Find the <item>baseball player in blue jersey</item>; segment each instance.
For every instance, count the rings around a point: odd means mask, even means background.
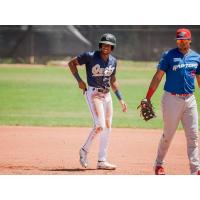
[[[116,166],[107,162],[107,156],[108,140],[111,130],[112,119],[113,111],[112,100],[110,92],[110,87],[111,87],[119,101],[123,112],[127,112],[127,106],[123,99],[121,94],[118,88],[118,84],[115,76],[116,72],[117,63],[116,58],[109,54],[115,49],[116,43],[116,39],[114,35],[107,33],[101,36],[99,43],[99,50],[95,51],[86,52],[72,59],[68,64],[72,73],[77,81],[80,89],[82,89],[89,107],[94,124],[93,128],[89,134],[87,139],[81,148],[79,153],[80,155],[80,163],[85,169],[88,165],[88,159],[87,159],[90,148],[94,138],[98,135],[100,135],[100,142],[97,169],[116,169]],[[77,65],[86,65],[87,84],[82,80],[78,73]]]
[[[166,74],[166,79],[164,87],[164,92],[162,100],[162,107],[164,126],[163,132],[158,148],[157,155],[155,163],[155,175],[165,175],[165,171],[163,165],[163,161],[166,155],[171,142],[180,121],[181,121],[185,132],[187,143],[187,153],[189,161],[191,174],[195,174],[200,175],[199,151],[198,146],[198,117],[197,106],[194,94],[195,86],[195,76],[199,87],[200,87],[200,55],[194,51],[190,49],[191,41],[192,39],[190,30],[183,28],[176,30],[176,38],[177,48],[172,49],[164,53],[158,65],[157,70],[150,84],[146,97],[149,102],[153,94],[157,88],[164,74]]]

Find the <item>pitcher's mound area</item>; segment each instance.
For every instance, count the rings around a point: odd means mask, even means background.
[[[79,163],[79,150],[82,144],[86,139],[91,128],[69,128],[39,127],[1,126],[0,129],[0,174],[34,174],[38,175],[42,174],[53,175],[86,175],[90,174],[97,175],[101,174],[108,175],[150,175],[154,174],[153,170],[153,166],[156,155],[157,148],[162,132],[162,130],[129,129],[113,128],[110,138],[110,143],[108,151],[108,161],[119,166],[116,170],[111,171],[105,170],[97,170],[96,167],[99,142],[99,137],[96,138],[89,154],[89,165],[88,169],[83,169]],[[165,165],[167,174],[189,174],[189,169],[186,148],[186,140],[183,131],[177,131],[174,138],[167,155]]]

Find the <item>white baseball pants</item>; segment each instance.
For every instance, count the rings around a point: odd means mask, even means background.
[[[109,135],[111,131],[112,118],[113,112],[112,98],[110,92],[109,92],[105,94],[102,93],[97,91],[98,90],[93,87],[89,86],[87,91],[85,93],[85,97],[88,104],[91,115],[93,119],[93,124],[94,122],[93,128],[89,134],[89,135],[86,141],[82,147],[85,151],[89,152],[92,143],[94,138],[98,135],[100,135],[99,153],[98,157],[98,161],[106,161],[107,157],[107,152]]]
[[[159,143],[156,161],[155,164],[159,166],[163,166],[163,161],[166,155],[171,142],[180,121],[181,121],[184,129],[187,143],[187,153],[189,161],[191,174],[196,173],[200,168],[199,160],[198,139],[198,114],[196,100],[194,95],[186,97],[182,97],[173,95],[171,93],[165,92],[162,99],[162,107],[164,127],[163,133]]]

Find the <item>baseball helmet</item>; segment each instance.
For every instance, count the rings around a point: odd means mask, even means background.
[[[113,34],[107,33],[106,33],[102,35],[100,40],[99,43],[99,48],[101,48],[101,44],[108,44],[112,46],[112,51],[116,45],[116,38]]]
[[[181,28],[177,30],[176,33],[176,40],[191,40],[192,38],[190,30],[185,28]]]

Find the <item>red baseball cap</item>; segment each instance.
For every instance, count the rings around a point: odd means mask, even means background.
[[[176,33],[176,40],[191,40],[192,39],[190,30],[185,28],[181,28],[177,30]]]

